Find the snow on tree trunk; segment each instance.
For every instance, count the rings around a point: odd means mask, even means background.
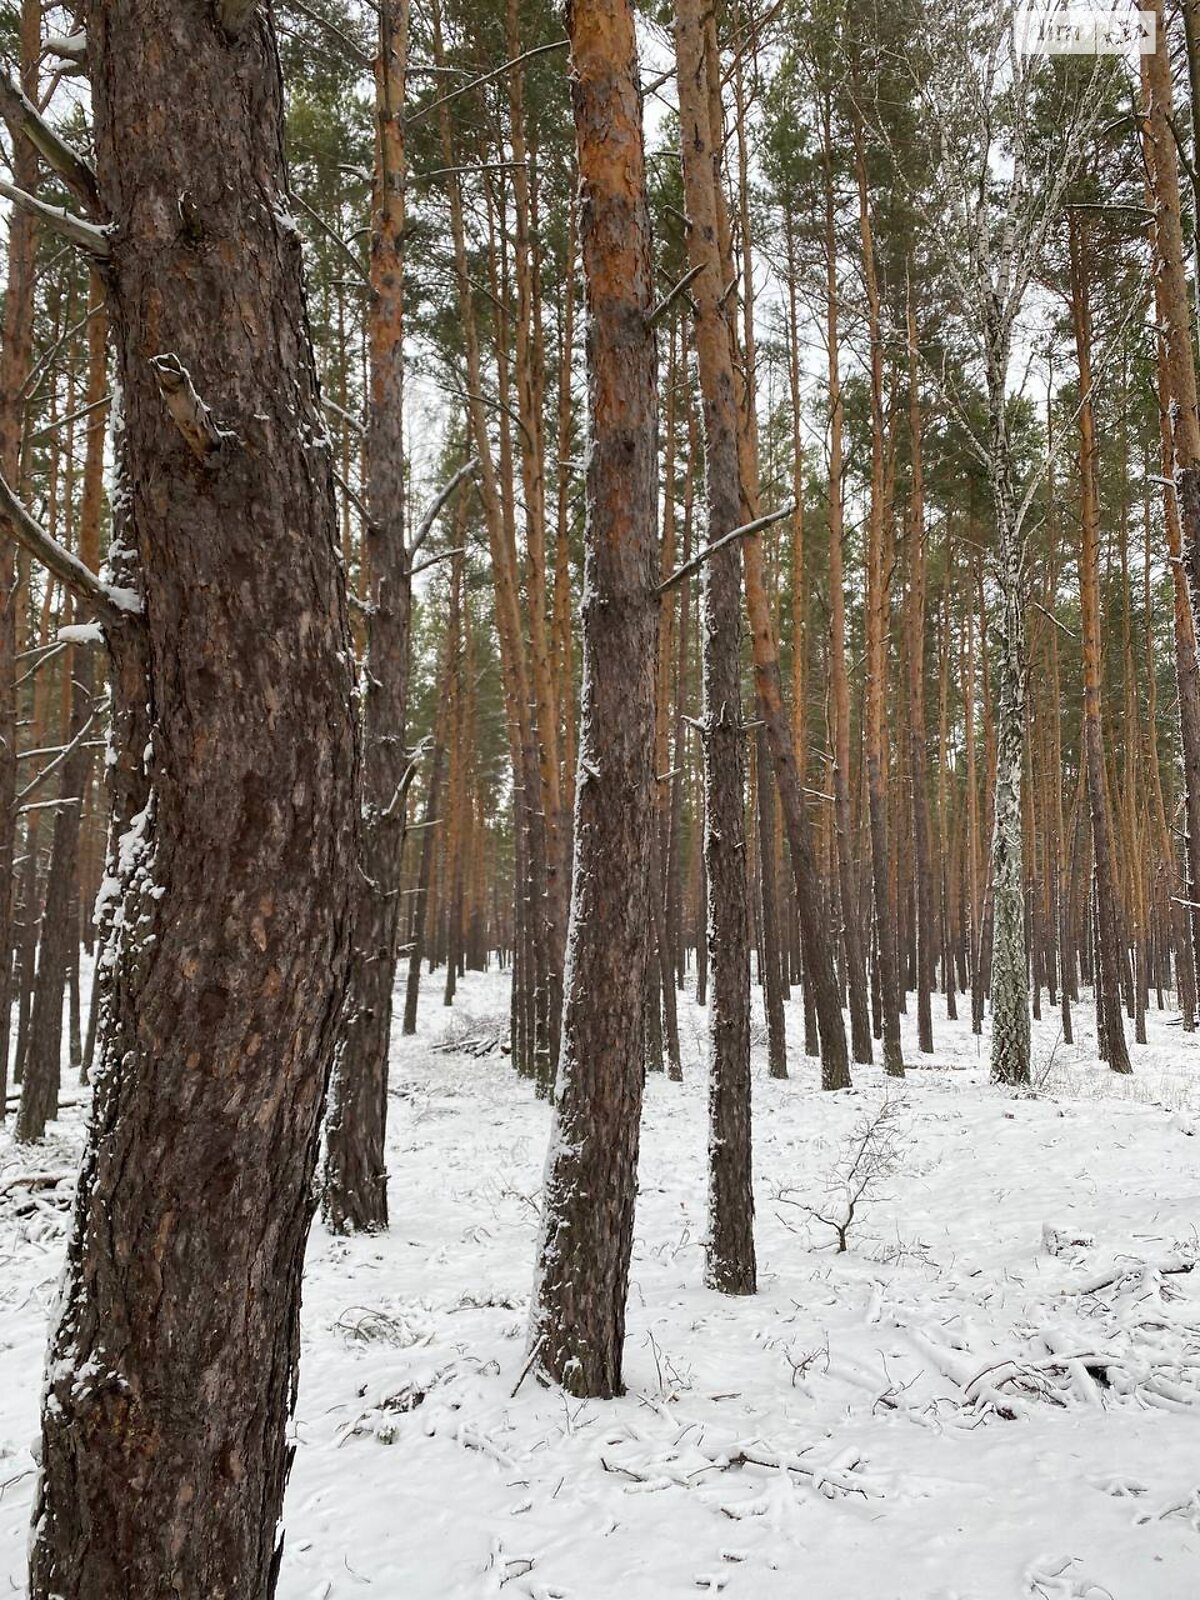
[[[546,1171],[544,1207],[531,1318],[531,1352],[548,1375],[574,1394],[607,1397],[621,1392],[625,1309],[632,1241],[643,1073],[643,991],[648,953],[656,660],[659,602],[656,590],[657,433],[652,264],[633,9],[628,0],[575,0],[567,14],[572,46],[572,88],[581,189],[581,238],[586,297],[589,406],[584,592],[582,607],[583,669],[573,868],[558,1094]]]
[[[350,647],[337,549],[333,483],[302,294],[300,241],[286,208],[282,91],[271,23],[255,8],[183,4],[178,0],[86,6],[100,194],[113,226],[107,272],[124,430],[128,523],[144,582],[145,616],[114,627],[115,719],[148,772],[149,798],[116,842],[121,899],[104,959],[111,964],[94,1111],[48,1367],[30,1577],[32,1600],[158,1600],[263,1600],[273,1592],[280,1553],[278,1525],[290,1453],[284,1430],[295,1395],[300,1281],[327,1075],[344,987],[355,854],[355,776]],[[124,742],[112,769],[118,811],[138,787],[133,750]]]
[[[1007,466],[1007,443],[1002,443],[993,455],[992,484],[997,521],[1001,599],[994,670],[997,681],[996,766],[992,855],[991,1074],[994,1081],[1022,1085],[1030,1081],[1030,1004],[1024,926],[1023,837],[1023,758],[1025,727],[1026,656],[1025,631],[1025,580]]]

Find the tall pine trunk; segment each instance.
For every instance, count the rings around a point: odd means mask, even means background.
[[[0,1124],[5,1120],[9,1071],[13,955],[15,942],[13,876],[16,827],[17,711],[15,687],[16,624],[20,590],[15,546],[9,530],[0,517]],[[35,220],[26,209],[12,205],[9,212],[3,335],[0,345],[0,473],[19,490],[24,414],[23,393],[32,362],[37,231]],[[20,20],[21,84],[26,97],[37,102],[38,65],[41,52],[41,6],[38,0],[22,0]],[[38,157],[27,139],[14,137],[12,169],[14,183],[28,193],[37,189]]]
[[[880,305],[861,126],[856,118],[854,128],[860,231],[867,302],[870,351],[871,481],[868,520],[866,619],[866,680],[864,731],[875,931],[884,1067],[889,1076],[905,1075],[900,1035],[897,954],[890,885],[891,862],[888,821],[888,778],[885,727],[886,678],[889,626],[889,568],[884,547],[886,515],[883,352]]]
[[[926,747],[925,678],[926,561],[921,398],[919,384],[916,316],[910,285],[908,297],[909,397],[911,468],[908,641],[910,750],[916,914],[918,1044],[921,1053],[933,1052],[931,994],[934,986],[937,941]]]
[[[1093,844],[1094,878],[1097,906],[1097,985],[1104,1024],[1105,1057],[1113,1071],[1129,1073],[1130,1067],[1121,1013],[1119,973],[1119,933],[1112,854],[1112,827],[1104,781],[1104,744],[1101,717],[1101,629],[1099,515],[1096,469],[1096,441],[1092,400],[1091,325],[1086,221],[1073,212],[1069,229],[1071,296],[1080,396],[1078,409],[1081,540],[1079,566],[1084,701],[1083,738]]]
[[[634,16],[631,0],[574,0],[567,12],[580,186],[580,238],[584,269],[589,389],[584,594],[582,606],[583,673],[573,872],[558,1092],[548,1161],[531,1326],[532,1351],[548,1375],[574,1394],[607,1397],[621,1392],[625,1310],[632,1243],[642,1086],[643,1013],[654,801],[655,674],[659,607],[656,570],[657,433],[652,261]]]
[[[840,293],[838,285],[831,117],[828,96],[823,106],[824,228],[826,279],[826,324],[830,419],[829,488],[830,689],[833,742],[832,787],[843,944],[851,1028],[851,1051],[855,1063],[871,1064],[873,1056],[865,961],[860,934],[850,803],[850,703],[846,653],[843,473],[843,408],[839,354]]]
[[[409,16],[408,0],[380,0],[376,84],[376,162],[370,262],[370,300],[367,331],[370,380],[366,454],[366,518],[363,559],[367,569],[369,605],[362,726],[363,775],[362,864],[355,876],[356,905],[350,977],[327,1120],[323,1207],[326,1222],[334,1232],[380,1229],[387,1226],[386,1120],[388,1056],[399,941],[400,878],[405,828],[404,789],[408,758],[405,746],[412,566],[406,543],[403,438],[403,253],[405,206],[404,98]]]
[[[741,700],[741,552],[736,542],[707,557],[702,570],[703,670],[704,849],[708,903],[708,948],[710,975],[709,1191],[706,1282],[725,1293],[753,1293],[756,1286],[751,1167],[749,914],[745,824],[745,738]],[[710,545],[739,526],[740,504],[737,412],[729,328],[724,311],[718,207],[719,141],[713,129],[705,14],[699,0],[677,0],[675,22],[682,161],[690,265],[700,271],[690,290],[695,304],[695,341],[703,412],[707,539]]]
[[[86,6],[100,192],[112,229],[107,267],[119,389],[124,399],[125,512],[144,578],[144,615],[114,626],[117,728],[147,744],[149,798],[121,837],[124,905],[104,958],[113,963],[93,1120],[79,1189],[60,1312],[51,1342],[31,1563],[33,1599],[265,1600],[274,1590],[297,1366],[299,1293],[325,1087],[345,984],[353,878],[356,768],[348,633],[338,561],[333,483],[302,294],[300,241],[287,214],[281,82],[271,23],[255,7],[162,0]],[[125,631],[145,639],[146,682],[124,682]],[[122,746],[114,769],[118,806],[137,783],[133,751]]]

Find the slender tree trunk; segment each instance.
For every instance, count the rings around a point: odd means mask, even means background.
[[[409,22],[409,0],[381,0],[376,62],[376,147],[367,340],[371,362],[366,454],[367,517],[363,533],[369,589],[364,708],[361,732],[363,775],[362,864],[355,876],[357,899],[349,987],[336,1060],[326,1132],[323,1213],[334,1232],[371,1231],[387,1226],[386,1120],[388,1056],[399,939],[400,879],[404,843],[409,635],[412,603],[410,561],[406,543],[403,435],[403,294],[406,162],[404,139],[404,104]]]
[[[583,617],[583,680],[572,893],[559,1084],[548,1165],[531,1325],[532,1348],[546,1373],[574,1394],[608,1397],[621,1392],[625,1307],[632,1242],[642,1084],[643,998],[650,888],[656,653],[659,606],[655,574],[657,461],[654,335],[649,320],[654,290],[634,16],[630,0],[574,0],[567,12],[580,187],[590,405]]]
[[[556,1050],[562,1015],[562,976],[567,896],[564,858],[557,713],[547,612],[546,529],[541,365],[537,325],[536,265],[530,238],[531,196],[529,151],[526,143],[523,69],[518,67],[508,73],[514,219],[514,264],[518,298],[515,326],[515,367],[527,564],[525,585],[529,604],[530,667],[535,702],[546,879],[545,912],[548,958],[548,1025],[552,1050]],[[515,60],[521,53],[519,0],[505,0],[505,25],[508,56]]]
[[[992,1006],[991,1069],[993,1081],[1016,1085],[1030,1082],[1030,1023],[1029,988],[1024,921],[1023,815],[1023,776],[1026,702],[1025,555],[1017,519],[1007,422],[1007,352],[1005,332],[994,325],[997,314],[990,313],[985,338],[988,357],[987,370],[990,474],[996,529],[1000,595],[999,645],[995,670],[998,684],[991,876],[991,984]],[[986,966],[987,937],[982,938],[979,953],[980,973]]]
[[[1183,239],[1177,158],[1173,130],[1173,88],[1164,10],[1160,0],[1155,0],[1156,49],[1141,58],[1145,111],[1143,146],[1154,203],[1154,217],[1150,232],[1154,274],[1156,318],[1159,328],[1160,405],[1169,417],[1175,493],[1167,498],[1167,540],[1177,537],[1179,550],[1173,552],[1175,646],[1187,822],[1186,855],[1192,950],[1181,955],[1192,963],[1192,988],[1197,990],[1196,963],[1200,956],[1200,678],[1196,662],[1196,617],[1200,609],[1200,414]]]
[[[0,1124],[6,1115],[10,1047],[9,1043],[14,939],[14,848],[17,822],[16,803],[17,710],[15,687],[16,618],[20,590],[15,545],[10,531],[0,519]],[[3,337],[0,346],[0,471],[10,484],[20,489],[21,447],[24,417],[23,392],[31,368],[37,234],[35,219],[22,207],[10,206],[8,222],[8,253],[4,305]],[[38,98],[38,66],[41,54],[41,6],[38,0],[22,0],[20,19],[21,80],[23,92],[36,104]],[[27,192],[37,190],[38,159],[29,141],[14,136],[12,171],[15,184]]]
[[[832,772],[834,823],[836,833],[842,931],[851,1028],[851,1052],[855,1063],[871,1064],[873,1054],[865,966],[858,923],[850,801],[850,703],[846,653],[843,479],[843,405],[839,365],[839,303],[831,119],[828,97],[822,108],[824,123],[826,314],[830,421],[829,496],[830,677],[834,756]]]
[[[933,1051],[931,995],[934,984],[936,949],[933,872],[927,770],[925,708],[925,623],[926,567],[921,405],[918,374],[916,317],[910,285],[908,298],[909,394],[912,481],[910,507],[909,594],[908,640],[910,749],[914,860],[916,887],[917,1000],[919,1049],[926,1054]]]
[[[768,741],[764,724],[756,731],[756,755],[755,782],[758,822],[761,937],[761,948],[764,967],[761,975],[768,1030],[768,1071],[772,1078],[788,1077],[785,1016],[782,987],[782,958],[777,887],[775,876],[774,796],[770,783],[771,771]]]
[[[751,1169],[750,1090],[749,923],[744,805],[745,735],[742,718],[740,670],[741,552],[735,542],[705,561],[702,578],[703,631],[705,858],[708,899],[708,951],[710,971],[709,1212],[705,1282],[725,1293],[753,1293],[756,1286]],[[740,505],[737,418],[729,329],[725,319],[717,201],[719,146],[712,131],[704,16],[699,0],[678,0],[675,14],[684,198],[689,221],[688,250],[691,266],[700,270],[691,290],[696,307],[695,336],[704,424],[707,539],[709,545],[738,526]]]
[[[451,229],[468,387],[467,410],[472,440],[479,460],[479,486],[488,538],[514,782],[527,851],[525,870],[518,881],[517,892],[527,895],[523,915],[530,959],[525,985],[533,1012],[532,1063],[539,1093],[546,1098],[552,1093],[558,1040],[550,1035],[550,994],[552,955],[547,914],[547,860],[538,747],[531,712],[530,681],[517,583],[515,542],[506,520],[483,400],[482,358],[475,310],[461,188],[457,175],[451,174],[448,184]],[[438,118],[442,152],[447,168],[456,164],[449,112],[443,103]],[[434,64],[444,65],[440,5],[434,0],[432,15]]]
[[[889,576],[884,548],[885,489],[884,476],[883,354],[879,294],[861,129],[855,121],[856,170],[859,195],[859,220],[867,298],[870,347],[872,462],[867,551],[865,745],[876,945],[885,1072],[890,1076],[904,1076],[904,1067],[900,1036],[897,961],[889,880],[890,854],[888,835],[888,781],[884,724],[889,612]]]
[[[1101,643],[1099,549],[1099,512],[1096,477],[1096,444],[1092,403],[1091,326],[1086,226],[1074,213],[1070,226],[1071,295],[1080,393],[1079,410],[1081,511],[1080,591],[1084,702],[1083,736],[1092,831],[1096,909],[1098,1006],[1104,1018],[1106,1057],[1112,1070],[1128,1074],[1130,1067],[1121,1015],[1118,964],[1118,928],[1113,879],[1111,824],[1105,790],[1103,733],[1101,722]]]
[[[421,834],[421,856],[413,903],[413,928],[409,949],[402,1031],[405,1036],[415,1035],[419,1002],[421,966],[426,952],[434,910],[431,887],[439,823],[438,810],[441,801],[453,688],[453,664],[457,655],[462,576],[461,556],[454,559],[450,603],[443,657],[436,679],[441,689],[441,699],[435,721],[429,776]]]

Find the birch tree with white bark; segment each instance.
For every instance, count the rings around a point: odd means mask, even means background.
[[[1030,1082],[1030,1001],[1024,928],[1023,769],[1028,665],[1026,611],[1029,589],[1029,515],[1043,477],[1043,463],[1030,470],[1019,460],[1011,430],[1012,403],[1021,386],[1016,359],[1024,347],[1032,286],[1051,230],[1101,111],[1108,58],[1096,58],[1089,70],[1067,73],[1046,57],[1021,53],[1015,28],[1016,7],[976,5],[968,11],[931,9],[912,58],[933,180],[929,195],[914,197],[943,253],[946,277],[986,400],[986,428],[971,429],[962,406],[956,408],[990,483],[994,523],[992,569],[998,600],[995,618],[996,766],[990,888],[992,919],[991,998],[991,1076],[997,1083],[1022,1084]]]

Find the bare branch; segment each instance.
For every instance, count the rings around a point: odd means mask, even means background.
[[[126,620],[142,610],[140,598],[131,591],[106,584],[81,561],[49,535],[34,518],[4,478],[0,474],[0,514],[7,519],[11,534],[71,591],[91,605],[106,623],[111,624]]]
[[[503,63],[499,66],[419,108],[413,115],[406,119],[410,125],[420,122],[433,111],[472,91],[489,83],[533,59],[542,55],[568,48],[570,40],[563,38],[531,49]]]
[[[47,204],[10,183],[0,180],[0,194],[36,217],[46,226],[73,245],[100,259],[106,259],[109,253],[109,243],[106,229],[53,205]]]
[[[650,313],[647,319],[649,327],[655,328],[678,298],[686,294],[688,288],[704,268],[704,262],[693,267],[659,300]]]
[[[22,134],[37,151],[93,217],[100,213],[100,197],[95,173],[87,162],[48,125],[21,90],[5,72],[0,72],[0,114],[8,124],[15,137]]]
[[[347,53],[350,60],[364,68],[369,68],[373,65],[370,55],[353,39],[334,23],[298,0],[286,0],[287,8],[296,12],[324,32]]]
[[[424,516],[410,547],[410,558],[415,556],[427,539],[443,508],[463,481],[474,474],[479,465],[479,457],[473,457],[461,467],[437,494]]]
[[[426,558],[411,569],[410,576],[414,577],[437,564],[454,557],[465,555],[465,547],[446,550]]]
[[[754,535],[777,522],[794,515],[796,507],[793,501],[781,509],[738,527],[706,545],[694,556],[673,571],[669,576],[656,586],[655,593],[661,595],[669,591],[695,572],[718,552],[738,539]]]
[[[358,279],[365,285],[370,286],[369,276],[365,268],[346,242],[298,193],[293,193],[288,196],[290,202],[297,204],[316,225],[329,241],[336,247],[353,269]]]
[[[59,752],[16,796],[17,804],[24,804],[46,781],[54,772],[61,768],[70,756],[84,741],[94,722],[96,713],[94,709],[89,713],[76,734]]]

